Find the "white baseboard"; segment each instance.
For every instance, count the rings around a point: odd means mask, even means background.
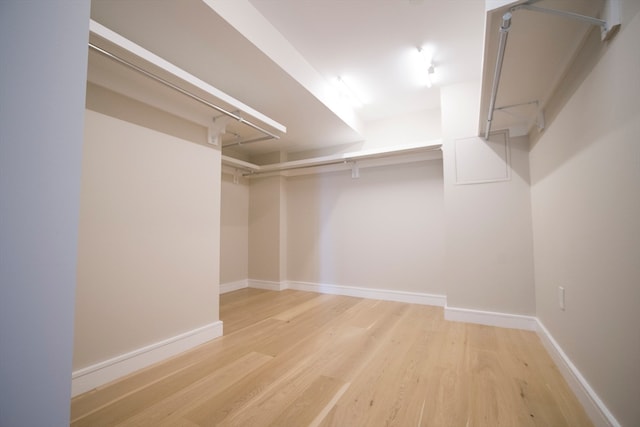
[[[446,297],[443,295],[438,295],[405,291],[366,288],[347,286],[290,281],[286,283],[286,288],[290,289],[313,292],[357,297],[371,299],[401,302],[444,307],[446,304]]]
[[[552,336],[537,317],[451,307],[446,306],[444,311],[446,320],[480,324],[500,327],[536,331],[547,351],[552,358],[570,387],[584,408],[595,427],[622,427],[615,418]]]
[[[72,397],[115,380],[138,370],[156,363],[192,348],[215,338],[222,336],[223,332],[223,321],[217,321],[173,337],[113,358],[76,371],[72,373]]]
[[[248,279],[248,287],[258,289],[270,290],[275,291],[281,291],[287,289],[287,282],[282,282],[270,281],[260,280]]]
[[[222,294],[242,289],[249,287],[249,284],[247,279],[243,279],[245,280],[242,280],[220,284],[220,294]]]
[[[444,312],[445,320],[479,324],[507,328],[527,330],[535,331],[537,327],[536,318],[531,316],[476,310],[446,306]]]
[[[585,379],[577,368],[572,362],[539,319],[536,319],[537,326],[536,330],[543,344],[559,369],[563,376],[578,399],[581,403],[593,423],[597,427],[621,427],[621,425],[615,418]]]
[[[220,293],[229,292],[247,287],[252,288],[276,291],[289,289],[328,294],[351,296],[372,299],[392,301],[435,306],[444,307],[446,304],[446,296],[442,295],[393,290],[367,288],[348,286],[313,283],[308,282],[286,281],[281,282],[249,279],[247,280],[228,283],[220,285]]]

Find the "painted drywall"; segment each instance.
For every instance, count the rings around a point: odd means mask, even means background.
[[[285,233],[282,222],[286,215],[283,211],[282,205],[285,199],[284,189],[285,177],[277,176],[252,180],[250,184],[249,209],[249,279],[278,282],[286,280],[286,270],[282,268],[286,261],[281,252],[286,248]]]
[[[530,157],[531,167],[537,315],[621,425],[640,426],[638,399],[640,395],[640,334],[637,329],[640,324],[640,148],[639,140],[640,130],[640,60],[637,43],[640,38],[640,2],[622,1],[623,24],[619,34],[608,44],[601,44],[597,33],[588,40],[574,70],[567,74],[576,81],[565,81],[560,87],[576,87],[573,93],[560,92],[554,101],[560,107],[552,122],[532,147]],[[558,286],[565,287],[566,310],[559,310]]]
[[[222,174],[221,191],[221,222],[220,245],[220,283],[224,284],[248,279],[249,227],[249,183],[240,177],[237,183],[233,183],[233,174]]]
[[[490,169],[499,163],[491,158],[492,167],[472,162],[482,162],[484,157],[468,157],[464,164],[456,160],[456,143],[477,135],[479,111],[479,85],[468,83],[442,88],[442,110],[444,145],[443,151],[446,223],[446,248],[445,269],[447,301],[448,306],[514,314],[531,315],[535,312],[532,229],[528,155],[528,140],[524,138],[513,138],[509,140],[510,156],[510,176],[508,180],[478,184],[462,185],[457,183],[457,176],[465,176],[466,172],[458,168],[470,168],[471,172],[484,171],[495,178]],[[474,143],[485,144],[481,138],[475,138]]]
[[[218,321],[220,218],[220,152],[206,145],[201,145],[146,127],[87,109],[83,152],[78,265],[78,279],[75,328],[74,371]],[[162,122],[163,114],[157,110],[156,118]]]
[[[359,149],[369,149],[427,142],[441,138],[441,113],[440,108],[433,108],[404,114],[399,116],[372,121],[366,123],[364,135],[365,139]]]
[[[442,170],[441,161],[430,161],[360,169],[360,178],[352,180],[350,171],[289,177],[286,184],[287,193],[288,279],[292,281],[438,294],[443,294],[444,223]]]
[[[0,426],[69,426],[74,303],[83,122],[87,60],[88,23],[90,3],[83,0],[31,2],[9,0],[0,3],[0,112]]]

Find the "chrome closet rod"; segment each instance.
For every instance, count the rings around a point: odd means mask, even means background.
[[[314,163],[302,165],[289,165],[266,170],[250,170],[248,168],[238,167],[236,169],[249,170],[248,173],[243,174],[243,176],[252,176],[264,174],[277,173],[285,171],[304,169],[342,164],[346,164],[389,157],[394,156],[406,155],[410,153],[395,153],[394,152],[374,155],[368,157],[359,157],[357,156],[349,158],[342,158],[333,160],[321,161]],[[441,150],[440,145],[435,147],[424,147],[421,151],[427,152]],[[262,166],[267,168],[271,165]]]
[[[89,42],[89,47],[106,56],[166,86],[207,106],[256,130],[268,136],[268,139],[281,139],[278,135],[268,131],[257,125],[223,108],[208,101],[203,98],[192,93],[144,69],[122,58],[95,45]]]
[[[222,148],[226,148],[231,146],[242,145],[258,142],[269,139],[272,139],[268,136],[263,136],[265,137],[259,137],[253,138],[246,140],[240,140],[225,144],[222,145]]]
[[[494,73],[493,83],[485,132],[485,140],[488,140],[491,128],[499,83],[508,35],[511,25],[511,20],[512,16],[511,12],[508,12],[503,15],[503,21],[500,30],[500,36],[497,61],[496,62],[496,67]]]

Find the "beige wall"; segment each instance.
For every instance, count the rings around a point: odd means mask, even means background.
[[[597,35],[587,43],[578,71],[592,62],[585,55],[597,60],[585,77],[574,70],[569,76],[579,77],[579,85],[573,94],[561,93],[564,98],[554,101],[561,106],[554,120],[531,149],[532,193],[534,230],[537,315],[622,426],[640,426],[638,399],[640,395],[640,309],[640,105],[640,55],[637,47],[640,36],[640,2],[625,1],[622,8],[623,23],[621,31],[608,46],[599,41]],[[560,311],[557,300],[558,285],[566,288],[566,310]],[[563,87],[572,87],[574,82],[563,82]]]
[[[288,279],[294,281],[440,294],[444,293],[443,276],[444,234],[442,167],[440,160],[360,169],[360,178],[352,180],[350,171],[289,177],[287,183]]]
[[[463,164],[456,157],[456,146],[458,138],[465,140],[476,135],[479,112],[479,87],[475,84],[462,84],[441,89],[444,144],[446,249],[445,271],[447,287],[447,305],[454,307],[518,314],[530,315],[535,313],[532,230],[528,154],[528,140],[524,138],[510,139],[510,179],[504,181],[465,185],[458,185],[456,176],[475,175],[480,181],[484,173],[488,179],[497,176],[492,169],[500,166],[498,162],[493,161],[482,164],[488,159],[483,156],[467,158],[467,162]],[[476,137],[470,144],[485,145],[484,141]]]
[[[252,180],[250,184],[249,211],[249,279],[280,282],[286,280],[286,271],[282,266],[286,261],[281,253],[286,247],[286,231],[283,224],[283,219],[287,217],[282,206],[285,198],[284,189],[285,181],[284,177],[278,176]]]
[[[87,109],[83,152],[74,358],[74,371],[211,323],[218,320],[220,208],[220,153],[212,148]],[[88,104],[109,109],[115,99],[123,109],[132,111],[134,122],[149,118],[150,108],[139,105],[132,109],[125,97],[111,97],[107,103],[101,103],[100,93],[93,92],[90,87]],[[156,110],[156,118],[164,127],[169,119]],[[185,122],[180,133],[192,126]]]
[[[221,223],[220,246],[220,283],[224,284],[248,279],[249,205],[249,183],[241,177],[237,183],[233,183],[233,176],[229,174],[222,174],[221,193]]]

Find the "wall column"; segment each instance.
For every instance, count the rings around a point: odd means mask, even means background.
[[[447,303],[449,307],[527,315],[535,314],[531,212],[528,160],[528,140],[524,138],[499,141],[488,143],[478,136],[480,86],[474,82],[441,88],[442,104],[443,153],[445,194],[446,230],[445,281],[447,285]]]
[[[43,2],[7,0],[0,2],[0,104],[0,324],[0,426],[69,426],[79,206],[90,4],[89,0],[48,0]]]

